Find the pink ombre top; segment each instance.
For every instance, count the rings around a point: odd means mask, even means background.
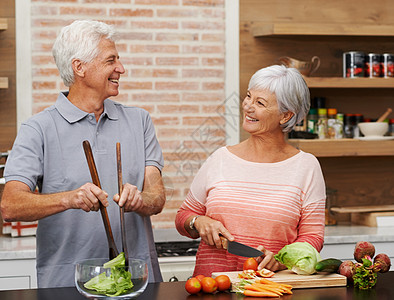
[[[222,222],[235,238],[235,240],[253,247],[262,245],[276,254],[283,246],[295,242],[308,242],[319,251],[323,248],[326,192],[324,178],[318,161],[313,155],[301,151],[295,155],[283,161],[274,163],[257,163],[244,160],[228,151],[227,147],[222,147],[213,153],[203,165],[196,175],[186,199],[178,211],[175,220],[177,230],[183,235],[191,237],[184,228],[185,220],[192,215],[205,215]],[[202,274],[209,277],[212,272],[218,272],[242,270],[243,264],[246,258],[233,255],[224,250],[210,246],[201,241],[197,254],[194,275]]]

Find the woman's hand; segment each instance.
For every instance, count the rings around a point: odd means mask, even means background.
[[[194,226],[198,232],[202,240],[207,244],[211,246],[214,246],[219,249],[223,247],[222,241],[219,235],[221,235],[230,241],[234,241],[234,238],[229,231],[225,228],[221,222],[206,216],[200,216],[195,220]]]
[[[272,271],[278,271],[282,270],[287,269],[287,267],[281,263],[276,260],[274,256],[274,253],[266,249],[261,245],[256,248],[261,251],[266,255],[262,256],[261,256],[256,259],[259,264],[258,266],[258,270],[265,268]]]

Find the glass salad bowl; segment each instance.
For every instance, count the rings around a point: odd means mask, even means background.
[[[89,259],[78,262],[75,269],[75,284],[77,289],[81,294],[90,299],[131,299],[136,297],[144,291],[148,283],[148,268],[146,262],[142,260],[130,258],[128,267],[116,265],[108,266],[108,259]]]

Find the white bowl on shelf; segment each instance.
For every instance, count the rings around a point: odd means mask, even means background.
[[[386,122],[359,122],[358,126],[362,134],[366,137],[371,138],[382,137],[387,133],[388,129],[388,123]]]

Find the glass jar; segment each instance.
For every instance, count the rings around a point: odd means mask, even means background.
[[[354,117],[353,135],[354,138],[356,138],[360,137],[360,131],[358,125],[358,123],[363,122],[363,115],[361,114],[355,114]]]
[[[344,114],[342,113],[337,113],[336,118],[336,125],[335,123],[336,129],[336,138],[340,139],[344,137],[344,132],[343,134],[344,128],[343,130],[344,124]]]
[[[336,127],[337,120],[336,119],[337,109],[335,108],[330,108],[326,111],[328,112],[327,129],[327,137],[331,139],[333,139],[337,138],[336,129],[337,125]]]
[[[389,126],[388,135],[390,136],[394,136],[394,119],[389,119]]]
[[[320,108],[319,107],[318,112],[317,132],[319,139],[323,139],[327,138],[327,109],[325,108]]]
[[[345,138],[353,138],[354,136],[354,132],[355,116],[352,114],[345,114],[344,119],[344,134]]]

